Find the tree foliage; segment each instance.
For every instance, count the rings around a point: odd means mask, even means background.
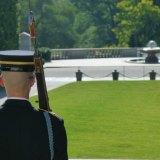
[[[156,22],[160,22],[160,10],[159,6],[153,4],[153,1],[149,0],[135,1],[131,0],[131,1],[124,0],[117,4],[117,8],[119,9],[115,17],[115,21],[117,24],[116,29],[115,27],[114,31],[119,41],[119,46],[130,46],[135,47],[140,46],[144,46],[148,41],[152,39],[158,42],[160,41],[160,39],[158,35],[160,35],[160,30],[159,32],[160,24]]]
[[[0,1],[0,19],[1,17],[0,26],[0,41],[1,45],[0,49],[14,49],[18,48],[18,32],[28,32],[28,26],[27,22],[29,11],[33,10],[35,14],[37,36],[40,47],[61,48],[97,47],[124,46],[138,47],[143,46],[151,39],[157,41],[158,44],[160,40],[159,20],[160,21],[160,0],[77,0],[29,0],[18,0],[18,2],[14,0],[7,0],[3,1]]]
[[[72,1],[78,9],[79,12],[76,16],[76,20],[74,24],[77,33],[80,35],[79,42],[78,46],[91,47],[101,47],[107,45],[111,45],[117,42],[115,36],[114,31],[113,33],[112,29],[115,25],[113,18],[116,12],[116,5],[119,0],[79,0],[81,1],[72,0]]]
[[[43,16],[41,19],[41,24],[37,26],[41,34],[39,38],[41,39],[41,43],[49,47],[58,48],[67,48],[68,46],[73,47],[73,46],[75,42],[75,35],[72,26],[74,19],[74,9],[73,5],[69,2],[65,0],[58,0],[53,2],[53,6],[49,5],[43,5]]]
[[[18,18],[17,14],[19,6],[16,0],[7,0],[3,1],[1,0],[0,3],[0,50],[2,50],[17,49],[18,47]]]

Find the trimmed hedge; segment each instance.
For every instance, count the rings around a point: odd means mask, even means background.
[[[50,48],[42,47],[40,48],[39,49],[40,53],[42,54],[42,58],[44,61],[45,62],[50,62],[51,60],[51,49]]]

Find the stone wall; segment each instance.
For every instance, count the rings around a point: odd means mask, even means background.
[[[137,57],[137,48],[78,48],[76,49],[52,49],[52,59],[75,59],[92,58],[106,58],[123,57]]]

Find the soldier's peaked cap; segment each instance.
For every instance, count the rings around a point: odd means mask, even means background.
[[[6,51],[0,51],[0,69],[3,71],[21,72],[30,72],[34,71],[34,62],[33,58],[34,52],[32,51],[16,50],[10,50]]]

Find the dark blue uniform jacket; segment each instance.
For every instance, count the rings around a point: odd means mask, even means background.
[[[38,111],[34,109],[30,103],[26,100],[8,99],[0,108],[0,160],[50,160],[50,152],[49,147],[48,134],[45,119],[42,111]],[[50,114],[52,125],[54,137],[54,144],[55,152],[54,154],[55,156],[54,160],[68,160],[67,151],[67,141],[65,129],[63,124],[63,120],[51,114]]]

